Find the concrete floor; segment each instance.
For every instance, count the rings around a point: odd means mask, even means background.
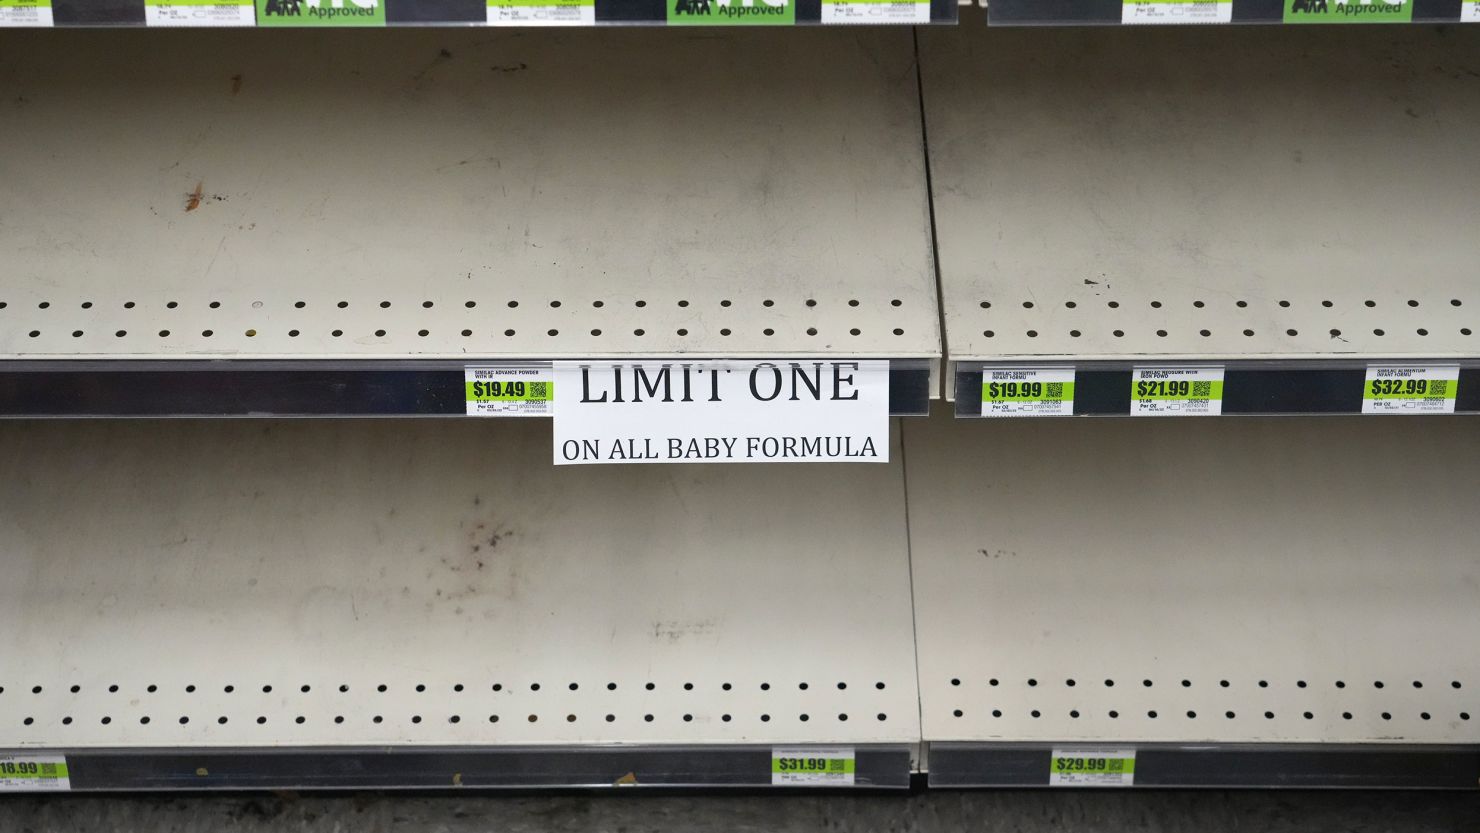
[[[898,833],[965,830],[1022,833],[1063,830],[1078,833],[1138,831],[1300,833],[1439,833],[1480,831],[1480,793],[1147,791],[1143,792],[1048,791],[938,792],[909,795],[596,795],[524,796],[385,794],[283,796],[255,794],[195,797],[8,797],[0,800],[0,831],[7,833],[226,833],[399,833],[550,832],[617,833],[739,831],[888,831]]]

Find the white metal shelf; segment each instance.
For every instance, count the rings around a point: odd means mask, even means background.
[[[1480,40],[1480,31],[1411,28],[1360,31],[1169,29],[1122,31],[922,31],[920,35],[949,360],[1119,362],[1171,360],[1362,362],[1369,359],[1475,360],[1480,354],[1480,302],[1473,265],[1480,260],[1480,168],[1469,163],[1480,149],[1478,80],[1465,70]]]
[[[1470,766],[1480,763],[1480,647],[1460,637],[1480,624],[1480,564],[1470,535],[1477,481],[1466,461],[1480,453],[1480,438],[1462,422],[1434,420],[1395,424],[1354,419],[1329,421],[1017,422],[990,426],[936,419],[905,426],[924,738],[927,742],[1048,745],[1059,743],[1386,747],[1467,745]],[[932,754],[932,777],[950,778]],[[1267,769],[1264,783],[1280,783],[1277,769]],[[1046,783],[1046,754],[1036,777]]]
[[[329,756],[359,751],[468,755],[633,748],[751,755],[759,744],[885,745],[897,750],[895,776],[904,779],[919,736],[902,469],[894,463],[838,478],[830,467],[602,467],[575,475],[549,466],[547,421],[343,422],[9,423],[0,426],[0,467],[7,473],[0,532],[0,749],[58,749],[84,755],[229,755],[294,750]],[[763,750],[750,782],[769,783],[769,754]],[[637,771],[639,784],[660,779],[664,772]]]
[[[716,29],[695,35],[615,29],[598,38],[549,32],[401,31],[386,34],[277,32],[269,39],[238,32],[8,33],[1,71],[8,145],[30,149],[0,161],[0,248],[8,252],[0,313],[0,358],[46,360],[310,359],[325,360],[835,356],[937,359],[940,351],[912,40],[908,30],[791,31],[785,38]]]

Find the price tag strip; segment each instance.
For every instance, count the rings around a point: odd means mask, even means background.
[[[1049,786],[1087,786],[1120,787],[1133,785],[1136,751],[1134,747],[1113,747],[1086,746],[1056,748],[1052,750],[1049,777]]]
[[[486,22],[491,25],[544,26],[590,26],[595,24],[594,0],[486,0]]]
[[[70,791],[70,778],[65,756],[0,756],[0,792]]]
[[[1230,23],[1232,19],[1232,0],[1122,0],[1122,24],[1205,24]]]
[[[824,24],[881,24],[904,23],[930,23],[930,2],[916,2],[912,0],[823,0],[820,22]]]
[[[49,27],[53,25],[53,16],[51,0],[0,0],[0,26],[9,27]]]
[[[990,417],[1073,416],[1075,373],[1074,368],[1052,367],[1048,368],[983,368],[981,416]]]
[[[772,785],[837,787],[854,785],[856,764],[854,747],[774,747],[772,755],[771,780]]]
[[[471,416],[549,416],[553,415],[554,395],[553,369],[549,368],[470,367],[465,369],[465,389],[466,413]]]
[[[1152,416],[1221,415],[1224,383],[1224,367],[1138,367],[1132,370],[1130,416]]]
[[[1459,375],[1459,366],[1368,366],[1366,374],[1362,404],[1362,414],[1450,414],[1455,413]]]

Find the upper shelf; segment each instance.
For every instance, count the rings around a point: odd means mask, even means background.
[[[619,24],[732,26],[819,24],[887,24],[954,23],[958,17],[955,0],[254,0],[174,0],[9,0],[0,7],[0,27],[94,26],[175,27],[274,27],[495,26],[584,26]]]
[[[1345,410],[1360,404],[1363,369],[1372,362],[1430,362],[1468,367],[1480,360],[1480,305],[1475,266],[1480,260],[1480,167],[1468,163],[1480,149],[1473,126],[1480,118],[1480,79],[1470,69],[1480,31],[1415,29],[1346,31],[1316,40],[1290,29],[1249,36],[1212,29],[1120,32],[1114,39],[1093,31],[922,33],[921,45],[949,359],[959,371],[971,363],[1068,363],[1085,372],[1121,372],[1141,363],[1217,362],[1232,372],[1355,374],[1356,384],[1330,402],[1250,403],[1246,411]],[[1324,376],[1309,389],[1345,383]]]
[[[1248,24],[1435,23],[1480,21],[1480,3],[1471,0],[1262,0],[989,0],[989,23],[996,25],[1199,24],[1237,23]]]
[[[0,371],[75,368],[186,369],[202,361],[245,370],[284,360],[331,373],[354,367],[379,373],[406,361],[457,373],[464,363],[593,358],[771,358],[850,357],[914,360],[924,374],[941,353],[911,33],[878,28],[806,32],[782,40],[726,31],[691,39],[626,28],[596,40],[553,32],[399,31],[394,48],[353,37],[261,40],[207,31],[162,48],[148,33],[116,33],[99,50],[94,32],[54,32],[43,38],[10,37],[0,74],[7,142],[32,151],[0,164],[0,250],[7,252],[0,301]]]

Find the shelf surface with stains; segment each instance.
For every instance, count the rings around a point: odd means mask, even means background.
[[[919,733],[901,464],[870,466],[843,479],[827,466],[595,467],[576,475],[548,465],[549,422],[548,421],[42,422],[0,424],[0,465],[7,473],[0,530],[0,750],[58,751],[72,762],[74,787],[451,786],[453,774],[486,786],[611,785],[630,772],[639,784],[770,784],[772,745],[846,745],[858,751],[858,785],[906,786]]]
[[[15,93],[3,103],[8,141],[33,150],[0,163],[0,248],[9,253],[0,298],[0,372],[251,370],[276,361],[314,370],[458,370],[466,363],[598,358],[870,358],[911,361],[933,375],[940,345],[913,44],[908,30],[807,30],[782,38],[729,30],[682,36],[629,28],[594,38],[559,32],[396,31],[393,48],[355,33],[289,33],[269,41],[229,32],[199,33],[161,50],[156,33],[53,32],[30,38],[8,33],[0,83]],[[65,403],[126,395],[80,389]]]
[[[1468,524],[1476,509],[1476,476],[1462,461],[1480,455],[1480,438],[1465,421],[1439,417],[1391,422],[1363,420],[1000,421],[989,427],[952,419],[904,423],[924,740],[930,744],[931,783],[998,786],[1048,784],[1050,749],[1083,745],[1137,748],[1136,785],[1475,786],[1480,764],[1480,647],[1456,635],[1472,632],[1480,618],[1480,565]]]
[[[1240,402],[1244,412],[1346,412],[1360,405],[1362,370],[1370,362],[1438,362],[1474,371],[1467,410],[1480,410],[1480,304],[1473,265],[1480,260],[1480,167],[1466,163],[1480,153],[1480,136],[1465,127],[1480,118],[1480,81],[1472,67],[1480,29],[1381,28],[1358,31],[1295,29],[1139,29],[1108,36],[1103,30],[920,32],[948,359],[957,370],[996,364],[1061,363],[1087,371],[1129,371],[1134,364],[1216,362],[1278,387],[1303,386],[1306,392],[1284,402],[1277,391]],[[980,372],[948,391],[968,400]],[[1125,412],[1125,404],[1099,403],[1087,412]],[[1352,386],[1320,371],[1356,372]]]

